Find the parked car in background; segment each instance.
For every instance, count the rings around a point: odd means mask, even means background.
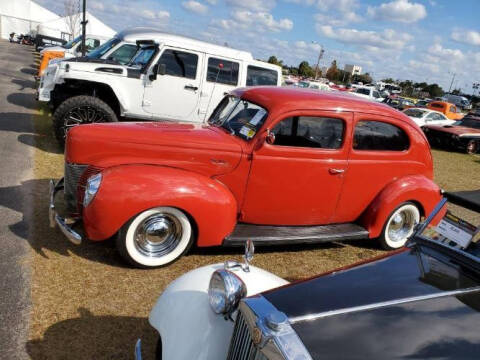
[[[415,103],[415,107],[420,108],[426,108],[430,101],[428,100],[419,100]]]
[[[427,125],[424,127],[424,131],[431,145],[451,149],[463,151],[469,154],[473,154],[478,152],[480,148],[480,116],[467,115],[463,119],[458,121],[451,125],[446,125],[442,126],[438,125]]]
[[[480,218],[480,190],[446,193],[433,212],[411,237],[407,248],[297,282],[291,283],[252,265],[253,246],[247,241],[244,264],[233,261],[205,266],[189,272],[175,280],[164,290],[151,311],[149,321],[159,334],[156,359],[262,360],[329,359],[427,359],[468,360],[475,359],[480,350],[480,243],[480,228],[462,219],[446,209],[446,201],[474,212],[477,223]],[[137,360],[142,359],[141,344],[138,340],[135,351]]]
[[[167,265],[186,253],[192,244],[199,246],[239,246],[248,238],[265,245],[310,243],[346,239],[378,238],[383,247],[390,249],[402,247],[421,217],[429,214],[438,199],[439,189],[433,181],[432,157],[425,137],[420,129],[404,114],[384,106],[336,92],[320,92],[316,90],[269,86],[235,89],[221,101],[206,124],[178,123],[154,123],[93,124],[75,127],[68,133],[65,151],[65,176],[55,187],[52,181],[50,211],[52,227],[56,223],[71,241],[78,244],[85,238],[100,242],[117,234],[117,248],[126,261],[137,267],[151,267]],[[63,188],[69,213],[61,216],[55,213],[54,194]],[[72,224],[80,219],[85,235],[81,235]]]
[[[111,63],[101,64],[83,59],[70,59],[60,63],[55,83],[50,82],[39,91],[39,100],[49,102],[55,110],[53,114],[54,128],[58,140],[62,143],[66,133],[72,126],[94,122],[116,122],[121,117],[132,119],[183,121],[202,123],[206,120],[225,93],[237,87],[261,85],[280,86],[282,81],[281,70],[279,66],[255,60],[250,53],[166,33],[155,33],[148,39],[137,41],[138,51],[127,65]],[[89,109],[87,117],[84,112],[85,107]]]
[[[427,103],[427,108],[433,110],[443,113],[447,118],[454,120],[460,120],[464,116],[458,108],[453,104],[443,101],[433,101],[428,104]]]
[[[49,63],[52,59],[59,58],[63,58],[67,59],[77,57],[82,55],[82,36],[78,36],[78,37],[70,41],[63,45],[57,46],[47,47],[40,51],[40,55],[41,59],[38,71],[38,77],[42,76]],[[97,35],[86,35],[85,46],[86,54],[99,46],[108,40],[110,40],[106,37]]]
[[[409,108],[403,111],[403,112],[419,126],[422,127],[428,124],[435,125],[450,125],[455,123],[455,120],[448,119],[445,115],[437,111],[432,110],[424,108]]]
[[[349,93],[351,94],[366,99],[377,102],[381,102],[385,99],[381,96],[380,92],[373,87],[358,87],[353,91]]]
[[[452,103],[458,108],[462,110],[468,110],[472,108],[472,106],[470,102],[466,97],[457,95],[449,94],[445,94],[443,97],[447,102]]]

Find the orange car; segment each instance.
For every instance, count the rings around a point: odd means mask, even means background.
[[[44,70],[46,69],[48,65],[50,60],[56,58],[62,58],[66,55],[64,51],[45,51],[42,56],[41,62],[39,67],[38,74],[39,77],[43,75]]]
[[[434,101],[427,104],[427,108],[433,110],[443,113],[448,118],[454,120],[459,120],[463,118],[464,116],[457,107],[453,104],[447,102],[441,101]]]

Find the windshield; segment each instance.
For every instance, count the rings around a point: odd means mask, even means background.
[[[75,38],[72,40],[61,46],[66,49],[70,49],[74,46],[79,42],[81,41],[82,37],[83,36],[77,36],[79,37]]]
[[[155,52],[155,47],[140,47],[129,63],[128,66],[140,69],[147,65]]]
[[[461,120],[454,123],[454,125],[462,126],[471,128],[480,129],[480,120],[471,119],[467,118],[465,118]]]
[[[248,141],[252,139],[262,126],[268,114],[267,110],[257,105],[234,96],[226,96],[220,103],[211,116],[208,122],[212,125],[222,127],[234,135]]]
[[[98,47],[92,51],[86,56],[89,58],[98,59],[100,58],[120,42],[120,39],[116,38],[112,38],[102,45]]]
[[[408,109],[403,112],[408,116],[417,118],[421,118],[424,116],[425,112],[425,111],[417,109]]]

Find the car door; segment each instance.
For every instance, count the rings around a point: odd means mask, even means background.
[[[270,127],[275,139],[272,145],[266,142],[253,150],[250,173],[243,205],[241,221],[249,223],[275,225],[317,225],[330,223],[334,216],[337,203],[342,187],[344,174],[347,169],[350,124],[352,120],[352,114],[347,112],[309,111],[286,114],[273,122]]]
[[[170,47],[165,47],[162,52],[157,63],[159,71],[164,71],[164,74],[159,73],[156,79],[152,80],[148,79],[146,81],[142,106],[145,111],[152,114],[156,117],[168,119],[193,121],[198,120],[198,114],[197,110],[200,94],[202,72],[204,57],[203,53],[194,51]]]

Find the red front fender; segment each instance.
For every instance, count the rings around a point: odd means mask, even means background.
[[[104,240],[115,234],[129,219],[145,210],[155,207],[164,206],[174,207],[182,210],[192,217],[198,229],[197,246],[211,246],[220,245],[225,237],[232,232],[236,223],[237,213],[237,204],[231,192],[221,183],[199,174],[184,170],[160,166],[146,165],[125,165],[109,168],[103,171],[101,185],[94,199],[83,211],[83,220],[85,230],[89,239],[94,240]]]
[[[419,205],[422,213],[427,217],[441,198],[440,189],[432,180],[422,175],[411,175],[396,180],[388,184],[375,198],[362,215],[359,222],[369,231],[369,237],[374,238],[379,236],[388,217],[392,212],[396,208],[403,202],[411,201]]]

